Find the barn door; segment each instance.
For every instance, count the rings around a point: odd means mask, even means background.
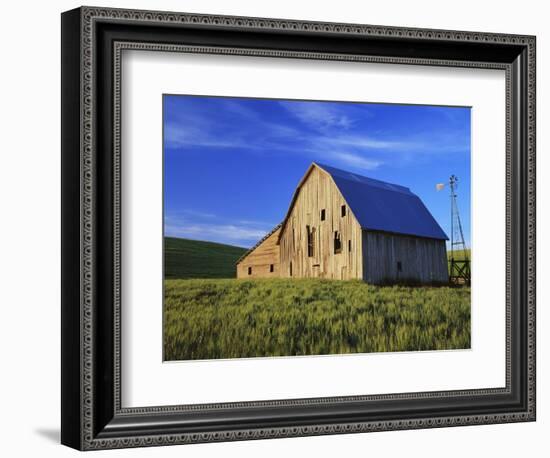
[[[314,264],[312,267],[312,274],[313,278],[318,278],[321,276],[320,273],[320,264]]]

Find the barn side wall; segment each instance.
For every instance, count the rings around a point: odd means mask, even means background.
[[[280,272],[279,255],[279,247],[277,244],[278,235],[281,229],[277,229],[244,258],[237,264],[237,278],[269,278],[278,277]],[[271,266],[273,266],[273,272],[271,272]],[[251,268],[251,273],[249,274],[249,268]]]
[[[329,175],[315,167],[302,184],[288,219],[282,230],[280,241],[281,259],[281,277],[303,278],[362,279],[361,229],[347,204]],[[314,230],[314,256],[308,256],[308,246],[307,227]],[[341,253],[334,253],[334,231],[340,232]],[[341,216],[341,206],[346,204],[346,216]],[[324,208],[325,220],[321,220],[321,212]]]
[[[376,284],[413,281],[428,284],[434,282],[448,282],[448,267],[445,241],[377,232],[363,231],[363,279],[368,283]]]

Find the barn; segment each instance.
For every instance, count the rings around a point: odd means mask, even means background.
[[[275,277],[296,278],[359,279],[375,284],[410,282],[428,284],[448,281],[448,271],[446,249],[447,236],[420,199],[406,187],[377,180],[317,163],[312,163],[297,186],[283,221],[237,261],[237,278],[266,278]]]

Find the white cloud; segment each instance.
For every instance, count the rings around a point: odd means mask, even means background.
[[[246,142],[239,141],[234,138],[230,139],[226,136],[212,135],[208,133],[207,129],[185,125],[184,123],[178,124],[171,123],[166,125],[164,129],[164,138],[165,146],[169,148],[175,148],[187,146],[196,146],[222,148],[230,148],[248,146],[250,145]]]
[[[272,230],[275,225],[267,222],[255,220],[225,220],[214,214],[190,209],[179,209],[174,211],[167,211],[164,218],[165,223],[164,228],[164,232],[166,236],[186,238],[216,242],[242,246],[252,246],[267,233]]]
[[[256,227],[249,227],[241,225],[231,224],[214,224],[193,223],[189,224],[174,225],[170,224],[165,226],[165,235],[203,240],[217,241],[222,243],[237,242],[244,242],[249,245],[254,242],[262,238],[268,231],[260,229]]]
[[[330,158],[334,160],[347,166],[355,167],[356,169],[367,170],[371,170],[375,169],[380,166],[383,162],[376,160],[367,158],[360,155],[347,152],[334,152]]]
[[[269,228],[270,230],[279,223],[268,223],[263,221],[249,220],[240,220],[235,223],[237,224],[255,226],[259,226],[265,228]]]
[[[394,150],[404,150],[417,149],[420,145],[416,142],[391,140],[385,139],[385,140],[373,138],[368,136],[337,136],[324,140],[330,144],[365,149],[387,150],[389,149]]]
[[[436,154],[446,154],[468,150],[460,135],[440,132],[417,132],[406,137],[396,135],[392,132],[369,132],[369,118],[373,116],[367,109],[348,105],[344,111],[338,104],[323,102],[278,101],[279,106],[289,113],[295,123],[281,123],[258,115],[255,111],[236,100],[221,98],[217,109],[225,112],[225,116],[218,117],[199,112],[182,114],[165,128],[165,144],[170,148],[182,148],[191,146],[217,148],[221,151],[233,149],[251,151],[259,155],[280,154],[305,157],[343,168],[352,168],[358,171],[373,170],[388,163],[387,156],[401,164],[421,160]]]
[[[217,216],[212,213],[204,212],[191,209],[184,209],[179,211],[184,215],[187,215],[192,217],[203,218],[211,219],[216,217]]]
[[[330,127],[334,127],[346,129],[350,128],[353,122],[350,117],[341,113],[339,110],[325,102],[321,103],[311,102],[281,102],[281,105],[302,122],[312,127],[324,129]]]

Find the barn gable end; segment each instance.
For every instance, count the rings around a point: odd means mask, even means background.
[[[308,277],[338,279],[362,279],[361,229],[352,211],[330,176],[316,164],[312,164],[298,186],[279,234],[281,277]]]
[[[271,278],[280,276],[279,247],[277,243],[280,230],[280,225],[278,225],[252,248],[241,257],[237,262],[237,278]]]

